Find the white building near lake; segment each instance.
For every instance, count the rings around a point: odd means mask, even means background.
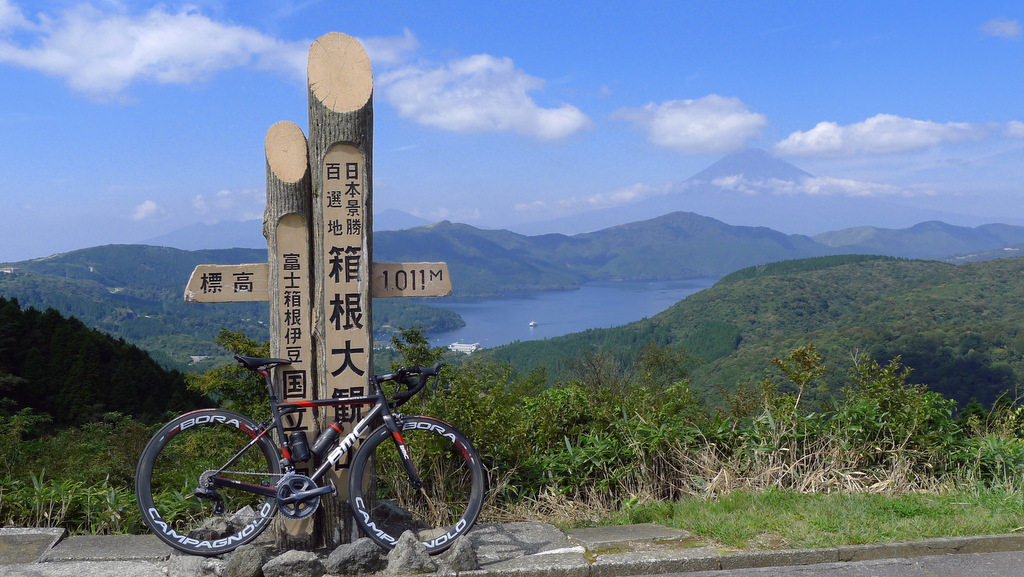
[[[460,352],[466,354],[470,354],[474,352],[479,349],[479,343],[466,344],[457,342],[451,344],[448,346],[449,350],[456,352]]]

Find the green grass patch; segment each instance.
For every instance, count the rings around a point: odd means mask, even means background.
[[[604,520],[605,524],[654,523],[686,530],[705,540],[725,547],[742,549],[809,548],[917,540],[929,538],[1009,533],[1024,529],[1024,495],[1017,491],[984,488],[943,493],[918,493],[901,495],[853,494],[807,494],[774,490],[759,492],[738,491],[716,500],[688,499],[670,503],[661,502],[632,505]]]

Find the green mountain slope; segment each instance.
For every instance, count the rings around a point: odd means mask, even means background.
[[[376,233],[374,239],[374,259],[385,263],[419,260],[444,260],[448,262],[456,295],[479,296],[526,290],[569,288],[586,281],[627,279],[642,280],[718,277],[743,267],[780,260],[830,254],[835,251],[804,236],[783,234],[766,228],[733,226],[691,213],[677,212],[657,218],[573,236],[557,234],[527,236],[505,231],[484,230],[447,221],[424,227]]]
[[[812,342],[824,353],[829,372],[809,398],[823,404],[835,393],[858,353],[867,353],[882,362],[901,354],[904,363],[914,369],[910,381],[924,383],[964,404],[973,399],[991,403],[998,395],[1011,390],[1024,374],[1024,312],[1018,304],[1024,300],[1024,284],[1018,281],[1024,270],[1024,259],[1005,259],[955,266],[938,262],[859,256],[810,259],[747,269],[723,278],[719,283],[684,300],[659,315],[617,328],[587,331],[541,342],[519,343],[494,349],[489,353],[509,361],[520,371],[543,365],[557,373],[567,359],[588,350],[609,350],[626,363],[648,342],[680,346],[702,361],[691,373],[694,384],[712,398],[718,396],[719,384],[729,391],[739,383],[757,382],[770,372],[769,360]]]
[[[268,303],[186,303],[183,299],[184,287],[194,268],[200,264],[233,264],[267,262],[266,249],[236,249],[191,251],[139,245],[110,245],[76,251],[15,264],[13,273],[0,274],[0,296],[17,299],[21,306],[44,310],[52,308],[65,315],[74,316],[89,326],[125,339],[146,349],[163,365],[181,370],[199,370],[229,361],[229,356],[212,341],[222,328],[245,333],[256,339],[267,340]],[[374,325],[409,326],[419,324],[430,327],[457,327],[462,322],[454,313],[396,299],[376,303]],[[193,367],[188,367],[194,357],[210,356]]]
[[[848,253],[880,254],[913,258],[940,258],[955,255],[987,251],[1024,243],[1024,227],[1001,224],[990,224],[972,228],[951,225],[931,220],[906,229],[885,229],[865,226],[824,233],[812,237],[815,241]]]
[[[788,235],[763,227],[732,226],[713,219],[686,212],[675,212],[652,220],[624,225],[573,237],[577,244],[555,252],[571,267],[582,270],[592,267],[591,276],[602,279],[672,279],[692,277],[718,277],[744,267],[781,260],[831,254],[832,250],[803,235]]]
[[[501,230],[486,230],[448,222],[396,231],[380,231],[375,234],[374,255],[377,262],[445,261],[449,264],[456,296],[491,296],[523,291],[568,289],[593,280],[649,280],[718,277],[749,266],[774,267],[773,263],[832,254],[858,246],[868,252],[916,255],[1004,247],[1013,240],[1024,239],[1024,227],[993,225],[968,229],[937,223],[925,223],[902,231],[858,230],[821,238],[836,246],[826,246],[805,236],[784,234],[766,228],[733,226],[691,213],[675,212],[661,217],[574,236],[555,234],[527,236]],[[257,339],[266,339],[267,304],[205,304],[182,302],[183,285],[197,264],[231,264],[266,261],[266,250],[250,249],[190,251],[140,245],[116,245],[82,250],[14,264],[15,273],[0,273],[0,296],[17,298],[22,305],[44,310],[49,307],[146,348],[164,365],[184,370],[191,356],[207,355],[216,350],[211,341],[221,328],[242,331]],[[387,338],[381,328],[423,325],[429,329],[458,326],[461,320],[449,311],[428,306],[439,301],[381,299],[374,304],[374,324],[379,338]],[[726,343],[743,337],[735,321],[711,319],[687,338],[690,347],[702,357],[714,357]],[[812,305],[821,303],[821,295],[806,295]],[[659,338],[667,338],[666,328],[657,328]],[[872,294],[873,288],[864,287],[862,294]]]

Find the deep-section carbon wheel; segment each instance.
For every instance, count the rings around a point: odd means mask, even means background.
[[[136,497],[145,522],[160,539],[179,550],[198,555],[215,555],[229,551],[257,537],[273,519],[276,511],[275,484],[280,478],[278,450],[268,434],[257,437],[257,423],[240,414],[218,408],[192,412],[178,417],[160,429],[148,443],[136,470]],[[245,491],[239,487],[248,487],[264,494]]]
[[[353,459],[349,477],[349,493],[356,520],[362,531],[383,547],[391,549],[405,530],[413,531],[431,554],[439,553],[451,546],[456,538],[466,533],[473,525],[481,509],[485,490],[485,474],[478,453],[462,433],[447,423],[430,417],[408,417],[400,421],[401,436],[397,439],[383,426],[374,431],[360,446]],[[399,452],[404,446],[423,484],[422,490],[414,490]]]

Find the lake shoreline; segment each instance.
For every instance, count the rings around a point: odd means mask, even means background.
[[[430,306],[451,310],[463,318],[467,325],[455,330],[426,333],[432,346],[447,346],[453,343],[478,344],[480,348],[488,348],[525,340],[542,340],[595,328],[607,328],[627,324],[662,312],[686,297],[711,286],[720,279],[703,277],[695,279],[624,281],[598,281],[583,284],[575,290],[534,291],[496,298],[462,297],[456,300],[446,298],[444,303],[430,302]]]

